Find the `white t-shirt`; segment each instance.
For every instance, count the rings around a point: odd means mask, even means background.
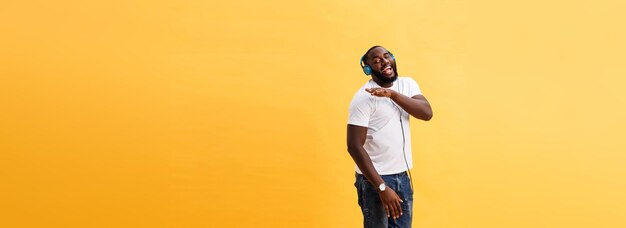
[[[395,174],[403,172],[407,170],[407,162],[409,168],[412,168],[412,161],[411,142],[409,122],[409,114],[392,101],[390,98],[373,96],[364,90],[367,88],[380,88],[380,86],[370,79],[367,83],[358,90],[354,96],[350,105],[349,111],[348,124],[357,126],[368,127],[367,136],[364,144],[364,148],[369,156],[378,174],[383,175]],[[391,87],[388,88],[407,96],[411,97],[422,94],[416,81],[408,77],[398,77]],[[403,144],[403,133],[402,129],[404,129],[404,152],[402,148]],[[357,165],[356,172],[362,174]],[[406,164],[405,159],[403,152],[406,153]]]

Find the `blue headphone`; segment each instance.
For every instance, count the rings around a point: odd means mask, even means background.
[[[367,52],[365,55],[364,54],[360,60],[360,66],[362,67],[363,71],[366,75],[371,75],[372,73],[372,69],[369,65],[365,65],[364,63],[365,59]],[[395,63],[395,58],[393,54],[392,53],[388,51],[391,57],[394,61]]]

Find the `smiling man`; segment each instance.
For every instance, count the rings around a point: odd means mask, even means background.
[[[412,159],[409,120],[409,115],[421,120],[429,121],[432,117],[432,110],[429,103],[422,94],[416,81],[408,77],[398,77],[395,58],[388,50],[380,46],[374,46],[367,51],[361,59],[361,66],[365,74],[373,76],[355,94],[350,105],[347,132],[347,142],[348,150],[356,165],[356,180],[355,185],[358,195],[358,203],[364,215],[364,227],[411,227],[413,192],[409,176],[407,172],[412,166]]]

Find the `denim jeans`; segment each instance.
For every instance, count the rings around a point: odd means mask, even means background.
[[[413,192],[410,185],[410,180],[406,172],[402,172],[402,173],[390,175],[381,175],[387,187],[393,189],[403,201],[401,204],[403,215],[394,220],[392,217],[387,217],[387,214],[382,204],[377,188],[372,185],[365,177],[364,175],[356,173],[356,180],[355,185],[358,195],[358,203],[362,211],[364,219],[364,228],[382,228],[391,227],[406,228],[411,227],[412,219]]]

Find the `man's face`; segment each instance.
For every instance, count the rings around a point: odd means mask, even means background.
[[[367,56],[366,64],[368,64],[372,69],[372,74],[379,79],[384,82],[392,82],[397,79],[397,75],[395,62],[391,56],[391,55],[385,48],[381,47],[376,47],[369,52]]]

